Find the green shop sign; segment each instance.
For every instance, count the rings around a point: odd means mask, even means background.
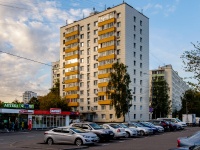
[[[4,103],[3,106],[4,108],[8,108],[21,109],[34,109],[34,105],[32,104],[20,104],[8,103]]]

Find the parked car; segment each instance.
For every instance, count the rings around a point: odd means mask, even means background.
[[[106,123],[108,124],[104,124],[102,125],[104,129],[111,129],[114,133],[114,138],[117,139],[127,136],[126,135],[125,129],[119,126],[118,124],[114,123]]]
[[[187,145],[187,147],[196,145],[200,145],[200,131],[197,132],[191,136],[187,137],[178,138],[177,141],[177,147],[186,147]]]
[[[170,130],[169,125],[169,123],[167,121],[163,120],[150,120],[149,122],[153,123],[155,125],[159,125],[163,127],[164,129],[164,131],[169,131]]]
[[[163,120],[170,121],[177,124],[181,125],[182,127],[186,127],[188,125],[184,122],[183,122],[177,118],[157,118],[157,120]]]
[[[113,131],[109,129],[105,129],[103,128],[99,125],[93,122],[81,122],[77,123],[73,123],[69,126],[76,127],[78,127],[83,129],[87,131],[90,131],[94,133],[99,137],[100,141],[108,141],[112,139],[113,139],[114,135],[114,132]]]
[[[139,122],[139,124],[145,127],[147,127],[153,130],[153,134],[157,133],[158,132],[158,128],[155,127],[148,124],[144,122]]]
[[[74,144],[78,146],[80,146],[84,144],[93,144],[99,141],[99,139],[97,135],[92,132],[88,132],[80,128],[72,127],[68,126],[70,127],[60,127],[49,130],[44,132],[44,142],[50,145],[56,143],[69,143]]]
[[[142,136],[147,135],[152,135],[153,134],[153,130],[147,127],[145,127],[137,123],[133,122],[129,123],[122,123],[124,124],[130,128],[135,128],[139,130],[140,131],[140,135]]]
[[[171,148],[168,150],[200,150],[200,146],[198,145],[193,145],[195,146],[185,147],[181,147]]]
[[[154,125],[153,123],[149,122],[143,122],[153,127],[157,128],[159,133],[160,133],[164,132],[164,128],[162,126],[158,125]]]
[[[121,123],[117,125],[119,125],[119,126],[125,129],[126,133],[125,137],[127,138],[134,137],[135,137],[139,136],[140,132],[137,131],[139,130],[132,128],[130,128],[125,125]]]

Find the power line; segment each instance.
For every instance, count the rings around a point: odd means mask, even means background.
[[[6,52],[4,52],[0,50],[1,53],[3,53],[13,56],[23,59],[27,60],[38,63],[52,67],[53,67],[53,66],[45,63],[34,60],[20,56],[16,55]]]

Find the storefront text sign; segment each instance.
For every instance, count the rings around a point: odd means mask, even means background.
[[[34,109],[34,105],[32,104],[21,104],[17,103],[19,104],[9,103],[4,103],[3,106],[5,108],[10,108],[23,109]]]
[[[50,114],[61,114],[61,109],[59,108],[50,108]]]
[[[19,113],[22,114],[33,114],[33,109],[32,111],[26,110],[20,110]]]

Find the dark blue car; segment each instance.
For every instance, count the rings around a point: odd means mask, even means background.
[[[152,126],[144,122],[139,122],[139,124],[143,125],[145,127],[151,128],[152,129],[154,134],[159,132],[157,127]]]

